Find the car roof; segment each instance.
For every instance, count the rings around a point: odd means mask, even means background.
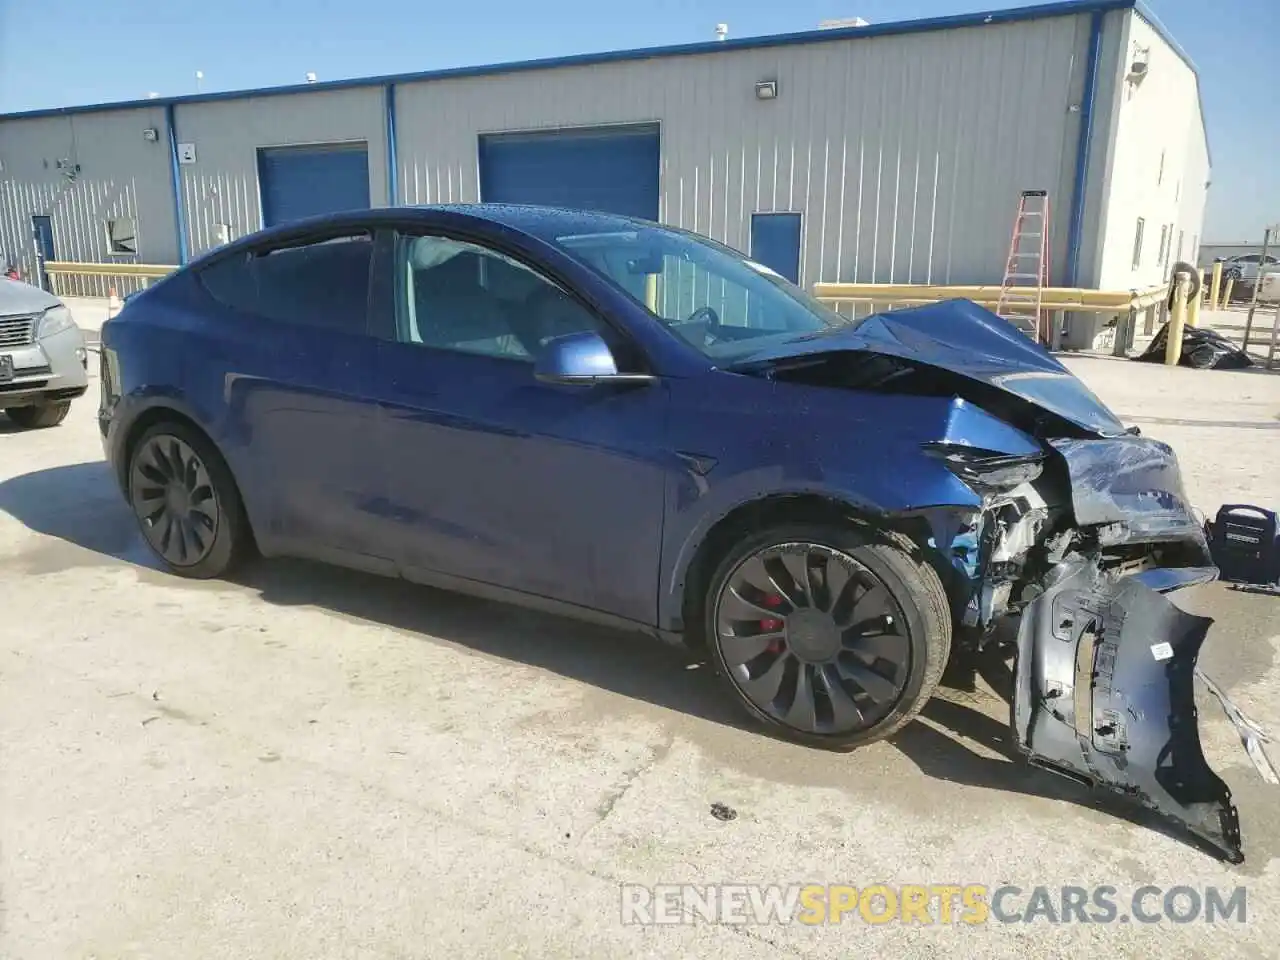
[[[425,227],[464,223],[474,226],[506,227],[545,240],[572,234],[632,231],[638,228],[660,226],[648,221],[613,214],[536,205],[476,203],[437,205],[402,206],[346,211],[307,218],[267,228],[210,251],[209,254],[300,238],[307,235],[368,225],[402,225],[418,222]]]

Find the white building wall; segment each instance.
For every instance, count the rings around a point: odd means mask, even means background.
[[[1089,27],[1087,14],[1050,19],[931,32],[402,84],[396,90],[400,197],[406,203],[479,201],[477,134],[613,123],[661,122],[662,153],[660,218],[747,250],[752,212],[797,211],[805,215],[801,281],[998,283],[1007,254],[1018,191],[1046,187],[1057,205],[1052,231],[1052,277],[1063,273],[1079,113]],[[753,84],[766,78],[779,81],[778,100],[756,101]]]
[[[400,83],[396,89],[399,200],[405,204],[479,200],[477,137],[483,133],[656,120],[662,133],[661,218],[746,250],[752,212],[797,211],[804,215],[801,283],[823,280],[934,283],[997,282],[1002,274],[1018,192],[1047,187],[1053,200],[1050,281],[1063,282],[1091,17],[1088,13],[944,30],[743,49]],[[0,242],[29,251],[29,213],[54,207],[59,256],[105,261],[105,218],[113,206],[136,211],[142,261],[177,261],[164,109],[144,108],[0,121]],[[175,104],[177,141],[195,144],[197,162],[180,166],[180,188],[191,256],[261,227],[257,158],[258,147],[356,140],[367,142],[372,203],[388,202],[384,89],[376,85]],[[1101,261],[1100,228],[1120,230],[1105,208],[1122,192],[1117,181],[1091,174],[1084,247],[1094,261]],[[69,149],[72,130],[84,173],[73,190],[40,163]],[[1108,128],[1096,128],[1093,165],[1128,167],[1106,147]],[[1127,12],[1108,13],[1103,50],[1118,49]],[[778,100],[758,102],[753,85],[768,78],[779,82]],[[148,124],[160,130],[159,143],[146,143],[140,132]]]
[[[1140,287],[1164,282],[1178,259],[1194,262],[1201,236],[1209,173],[1209,157],[1199,105],[1196,74],[1141,16],[1130,11],[1122,54],[1113,66],[1118,76],[1113,98],[1115,129],[1110,149],[1110,168],[1105,190],[1106,217],[1102,232],[1099,285],[1104,288]],[[1148,63],[1146,74],[1138,83],[1130,79],[1131,63],[1142,58]],[[1138,218],[1143,220],[1143,237],[1137,266],[1133,265]],[[1165,235],[1165,253],[1161,256],[1161,230]]]
[[[51,217],[56,257],[69,261],[176,263],[178,258],[169,156],[163,107],[157,107],[0,121],[0,260],[15,259],[25,277],[35,277],[35,260],[31,216],[44,215]],[[110,255],[107,234],[107,220],[128,216],[135,221],[138,256]],[[154,142],[143,137],[147,128],[157,131]],[[59,160],[80,168],[59,169]]]
[[[219,244],[219,225],[225,226],[227,242],[262,228],[257,159],[258,147],[349,141],[367,142],[371,204],[384,206],[388,199],[385,118],[382,89],[377,86],[181,104],[175,105],[177,140],[195,145],[196,163],[180,165],[181,190],[186,216],[190,256],[195,256]]]

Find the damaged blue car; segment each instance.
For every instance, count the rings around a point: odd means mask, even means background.
[[[308,557],[649,632],[706,649],[730,696],[761,724],[802,743],[843,750],[890,736],[920,712],[952,656],[986,651],[1013,662],[1012,737],[1029,762],[1126,797],[1176,821],[1232,862],[1242,860],[1238,818],[1227,787],[1204,762],[1191,683],[1209,622],[1179,611],[1168,594],[1217,576],[1169,447],[1131,431],[1053,357],[982,307],[955,301],[848,322],[742,253],[685,231],[610,215],[531,207],[478,205],[351,212],[272,229],[220,248],[135,297],[103,328],[100,425],[107,455],[148,544],[174,573],[217,578],[251,553]]]

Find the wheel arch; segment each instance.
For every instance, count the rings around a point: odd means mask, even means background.
[[[189,413],[177,406],[166,403],[154,403],[141,411],[129,422],[120,446],[121,454],[118,461],[118,479],[122,490],[128,495],[129,487],[129,467],[138,444],[147,431],[157,424],[166,423],[177,423],[196,433],[209,444],[221,459],[236,488],[235,492],[244,508],[250,537],[256,542],[257,537],[253,520],[254,514],[244,495],[244,485],[226,454],[208,430]]]
[[[913,555],[924,555],[935,569],[949,566],[939,550],[930,545],[928,526],[914,516],[886,513],[831,494],[812,492],[777,492],[739,503],[722,514],[681,551],[682,563],[672,578],[662,606],[664,628],[684,634],[686,644],[701,642],[701,609],[709,581],[721,559],[749,531],[783,523],[806,522],[828,523],[874,529],[879,538]]]

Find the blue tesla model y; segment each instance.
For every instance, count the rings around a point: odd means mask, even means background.
[[[1216,576],[1170,449],[1127,428],[1052,356],[989,311],[960,300],[847,322],[762,265],[723,245],[687,232],[625,217],[546,208],[481,205],[349,212],[269,230],[221,247],[135,297],[103,329],[100,421],[106,452],[148,544],[176,575],[217,578],[251,553],[306,557],[640,629],[705,648],[730,694],[759,722],[804,743],[844,749],[891,735],[920,711],[954,652],[989,650],[1013,662],[1012,737],[1029,760],[1077,780],[1116,791],[1178,821],[1229,859],[1241,859],[1237,810],[1200,751],[1190,678],[1210,622],[1184,614],[1165,595]]]

